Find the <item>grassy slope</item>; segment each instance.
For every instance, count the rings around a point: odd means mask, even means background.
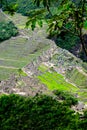
[[[43,28],[42,30],[36,30],[35,29],[36,33],[32,32],[29,28],[29,31],[25,29],[24,30],[25,22],[27,19],[26,17],[19,15],[21,14],[17,14],[13,17],[10,16],[10,18],[12,18],[17,27],[18,27],[21,33],[21,31],[23,32],[29,37],[33,36],[29,42],[26,38],[20,37],[16,37],[13,39],[8,40],[0,44],[0,80],[8,78],[10,74],[14,73],[13,72],[17,74],[18,73],[18,69],[23,67],[30,62],[40,55],[42,50],[47,48],[49,47],[43,44],[37,44],[39,43],[35,41],[38,37],[43,37],[44,32],[42,35]],[[43,83],[51,90],[57,89],[60,90],[68,91],[74,93],[78,93],[80,97],[80,99],[84,100],[84,98],[87,98],[87,94],[85,90],[85,93],[80,87],[80,89],[77,87],[71,84],[66,82],[63,76],[52,71],[50,72],[45,70],[48,68],[42,66],[42,68],[40,65],[39,69],[44,73],[41,75],[37,77],[41,80],[42,84]],[[73,76],[71,77],[75,80],[72,81],[77,84],[77,80],[78,80],[78,83],[80,83],[79,80],[82,78],[78,76],[78,78],[76,81],[75,78],[72,77],[76,77],[75,76],[77,72],[74,72],[73,71]],[[40,43],[42,42],[42,39],[40,39]],[[38,51],[35,51],[36,50]]]
[[[67,72],[67,78],[69,79],[76,84],[78,84],[76,85],[80,88],[86,88],[87,86],[87,75],[84,74],[79,71],[77,70],[79,69],[74,69],[71,71]]]
[[[79,100],[84,101],[86,104],[87,102],[87,89],[83,87],[81,87],[79,88],[77,84],[75,85],[70,83],[65,79],[63,75],[59,74],[52,70],[54,69],[50,68],[50,70],[48,67],[44,65],[40,65],[38,69],[42,72],[41,75],[38,76],[38,78],[40,81],[40,82],[45,84],[49,89],[53,91],[54,90],[67,91],[73,94],[78,95]],[[79,81],[81,78],[82,78],[83,83],[84,81],[82,77],[79,77],[81,75],[78,75]],[[76,81],[74,78],[73,83],[76,83],[77,79],[76,77]],[[81,81],[78,82],[81,83]],[[73,74],[75,77],[74,73]]]
[[[60,90],[71,91],[75,92],[79,90],[80,89],[75,86],[67,82],[66,81],[64,77],[65,76],[61,76],[63,75],[57,73],[51,69],[49,71],[46,66],[42,65],[40,65],[39,68],[39,70],[43,73],[37,77],[41,80],[42,83],[46,84],[49,89],[52,90],[56,90],[56,89]]]
[[[0,44],[0,80],[2,80],[8,78],[10,74],[15,73],[17,73],[18,69],[23,67],[27,64],[33,60],[38,56],[39,56],[44,49],[48,48],[48,45],[43,43],[45,42],[44,41],[42,42],[37,42],[39,41],[35,42],[37,41],[32,37],[33,33],[30,29],[29,31],[25,29],[24,30],[25,23],[27,19],[27,18],[20,15],[21,14],[17,14],[13,16],[14,17],[9,16],[14,22],[19,29],[20,33],[22,31],[26,35],[32,39],[29,40],[25,37],[27,36],[23,37],[22,36],[20,37],[18,36],[5,41]],[[37,33],[41,33],[39,31],[35,34],[37,34],[35,38],[40,34]],[[3,14],[0,14],[0,16],[1,18]],[[42,31],[41,34],[39,35],[42,35]]]

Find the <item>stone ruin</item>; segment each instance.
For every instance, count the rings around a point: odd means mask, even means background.
[[[43,52],[41,56],[37,56],[39,57],[34,61],[33,61],[22,69],[28,74],[28,76],[32,77],[31,76],[40,74],[39,69],[38,71],[38,66],[39,68],[40,64],[44,62],[44,63],[50,61],[53,55],[55,55],[57,52],[57,46],[55,45],[51,45],[50,49],[46,51]]]

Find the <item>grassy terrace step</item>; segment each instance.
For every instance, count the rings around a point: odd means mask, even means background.
[[[62,76],[62,75],[57,73],[53,71],[52,72],[52,68],[48,68],[48,67],[44,65],[40,65],[38,69],[42,72],[41,75],[38,76],[38,78],[40,81],[40,82],[45,84],[49,89],[53,91],[54,90],[67,91],[72,93],[73,94],[78,95],[79,100],[84,101],[86,104],[87,100],[87,89],[79,88],[78,86],[74,86],[74,85],[70,83],[65,80],[64,76]]]
[[[14,73],[15,74],[19,73],[18,72],[18,69],[6,68],[0,68],[0,80],[2,80],[7,79],[10,75]]]
[[[11,39],[6,41],[1,44],[0,45],[0,66],[3,66],[3,70],[0,68],[0,80],[4,78],[1,78],[2,77],[6,76],[5,77],[5,80],[8,76],[9,78],[8,72],[10,75],[10,71],[9,70],[11,69],[6,69],[6,67],[12,67],[21,68],[23,67],[40,55],[42,51],[48,48],[49,46],[42,43],[41,42],[40,49],[38,45],[40,44],[32,42],[30,42],[23,38],[16,37],[15,39]],[[11,72],[14,72],[13,68]],[[2,72],[5,71],[5,73]]]
[[[71,70],[73,71],[68,71],[66,77],[67,75],[67,78],[71,79],[69,80],[75,83],[79,88],[84,88],[82,89],[87,88],[87,76],[85,75],[83,74],[85,73],[82,73],[78,70],[76,69]]]
[[[68,91],[72,92],[71,91],[75,92],[79,90],[80,89],[75,86],[65,81],[67,80],[64,79],[64,75],[63,77],[62,75],[52,71],[49,72],[47,69],[48,68],[43,65],[42,64],[39,68],[39,70],[43,73],[37,77],[39,78],[37,79],[41,79],[39,80],[46,85],[50,90],[55,90],[55,89]]]
[[[30,28],[28,29],[23,28],[25,27],[25,22],[26,24],[27,17],[25,17],[20,14],[15,14],[13,17],[8,15],[6,16],[8,17],[15,23],[19,30],[19,35],[3,42],[0,45],[0,67],[1,65],[0,70],[0,80],[2,80],[8,78],[10,74],[15,73],[17,74],[18,69],[23,67],[30,63],[31,61],[36,59],[43,51],[48,49],[50,44],[45,40],[47,40],[45,36],[46,36],[45,28],[39,29],[41,28],[38,28],[34,31],[33,32]],[[6,20],[5,15],[1,14],[0,17],[1,19],[2,17],[3,16]],[[48,41],[50,42],[49,39]]]
[[[55,89],[61,90],[70,91],[71,93],[71,91],[75,92],[79,89],[78,88],[65,81],[64,77],[62,75],[58,74],[55,72],[49,73],[51,72],[47,72],[37,77],[41,80],[42,84],[43,82],[46,86],[47,84],[47,87],[51,90],[57,90]]]
[[[21,69],[26,63],[25,61],[21,61],[21,62],[18,60],[14,61],[8,60],[10,61],[4,60],[0,60],[0,66],[3,66],[3,68],[6,67],[14,67],[19,68],[19,65]]]

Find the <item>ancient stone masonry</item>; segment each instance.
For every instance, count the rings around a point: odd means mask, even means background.
[[[15,88],[16,84],[16,79],[15,75],[12,75],[8,80],[2,81],[1,80],[0,87],[0,91],[7,93],[12,93],[12,89]]]
[[[37,59],[33,61],[29,64],[23,68],[23,71],[27,73],[28,76],[24,77],[17,77],[14,75],[12,75],[9,79],[5,81],[1,81],[0,85],[0,89],[1,93],[5,93],[9,94],[10,93],[14,93],[22,95],[33,96],[37,94],[38,93],[42,93],[46,92],[45,93],[49,91],[44,84],[41,83],[36,79],[33,77],[36,76],[42,73],[38,70],[39,65],[44,62],[45,63],[49,62],[50,65],[50,62],[49,61],[51,60],[52,56],[56,54],[57,52],[57,46],[53,44],[52,43],[50,49],[47,49],[49,50],[43,52],[42,55],[38,56],[38,58]],[[24,83],[23,86],[18,84],[19,83]],[[22,86],[21,88],[20,86],[21,86]]]
[[[33,77],[34,78],[30,77],[26,76],[28,77],[23,77],[23,81],[26,83],[24,87],[20,89],[24,92],[27,92],[25,93],[29,96],[32,96],[33,94],[33,96],[37,94],[38,93],[44,93],[45,91],[45,94],[48,90],[45,85],[41,83],[36,79]]]
[[[0,93],[10,94],[13,93],[21,95],[30,96],[35,96],[35,95],[40,93],[44,93],[48,92],[48,90],[45,85],[39,82],[37,78],[36,80],[33,76],[33,78],[31,77],[25,76],[27,77],[17,77],[14,75],[12,75],[9,79],[5,81],[1,81],[0,86]]]
[[[42,55],[40,55],[37,59],[33,61],[29,64],[23,68],[23,71],[25,71],[29,77],[40,74],[40,70],[39,72],[38,67],[41,66],[39,65],[43,63],[45,65],[49,67],[53,67],[54,70],[58,73],[60,73],[64,75],[67,70],[72,70],[74,67],[79,66],[78,61],[74,61],[76,60],[74,56],[75,55],[73,55],[66,50],[56,46],[53,41],[52,43],[51,41],[50,47],[47,51],[43,51]],[[54,55],[57,55],[56,61],[55,58],[53,58]]]
[[[28,75],[30,77],[34,75],[38,75],[40,73],[38,69],[38,67],[39,67],[41,63],[45,62],[49,62],[47,61],[51,60],[52,56],[56,54],[57,52],[57,46],[55,44],[51,44],[50,50],[49,48],[48,50],[43,52],[41,56],[40,56],[34,61],[33,61],[29,64],[23,68],[23,72],[24,70]]]
[[[1,81],[0,86],[0,92],[3,93],[14,93],[22,95],[33,96],[39,93],[47,93],[45,92],[49,93],[49,91],[45,85],[41,83],[40,82],[37,78],[36,80],[36,76],[41,74],[45,72],[42,72],[38,69],[41,64],[45,64],[43,65],[47,66],[48,70],[50,70],[50,68],[58,73],[62,74],[64,75],[67,70],[72,70],[73,68],[78,66],[78,70],[79,68],[79,61],[76,61],[76,58],[70,53],[68,51],[56,46],[54,42],[50,41],[49,40],[50,44],[50,48],[47,50],[42,52],[42,54],[37,58],[33,60],[35,61],[33,61],[27,65],[22,69],[27,75],[26,77],[16,77],[15,75],[11,76],[8,80],[4,81]],[[80,67],[80,71],[82,71],[81,69]]]

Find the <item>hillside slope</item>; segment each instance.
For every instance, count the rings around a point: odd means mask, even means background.
[[[5,41],[0,44],[0,80],[3,80],[9,78],[10,74],[14,73],[13,72],[17,74],[19,69],[23,67],[27,64],[33,60],[43,52],[45,48],[46,49],[49,48],[49,41],[48,43],[46,38],[45,40],[45,34],[46,36],[45,32],[46,32],[44,27],[41,31],[40,28],[38,28],[33,32],[30,28],[29,30],[25,29],[24,30],[25,23],[27,18],[20,15],[21,14],[17,14],[12,17],[7,15],[8,18],[9,16],[9,19],[13,20],[13,21],[18,28],[19,32],[19,33],[16,37],[12,37],[11,39]],[[43,35],[42,33],[43,31]]]
[[[82,62],[81,60],[77,58],[66,50],[56,46],[54,42],[51,40],[47,39],[46,27],[41,28],[41,30],[38,26],[33,32],[30,28],[28,30],[23,28],[27,19],[26,17],[19,15],[21,14],[17,14],[13,17],[9,16],[13,21],[19,29],[19,34],[18,36],[6,41],[1,44],[0,45],[0,73],[0,78],[1,80],[6,79],[12,74],[14,73],[19,76],[18,78],[18,76],[8,79],[7,81],[1,82],[1,91],[5,92],[6,93],[17,93],[27,95],[34,95],[39,92],[47,92],[48,94],[50,89],[52,91],[56,89],[70,92],[77,96],[80,100],[87,102],[87,93],[86,89],[87,85],[87,74],[86,70],[87,64]],[[21,68],[28,76],[24,77],[19,77],[21,76],[21,71],[20,73]],[[14,79],[14,84],[13,82]]]

